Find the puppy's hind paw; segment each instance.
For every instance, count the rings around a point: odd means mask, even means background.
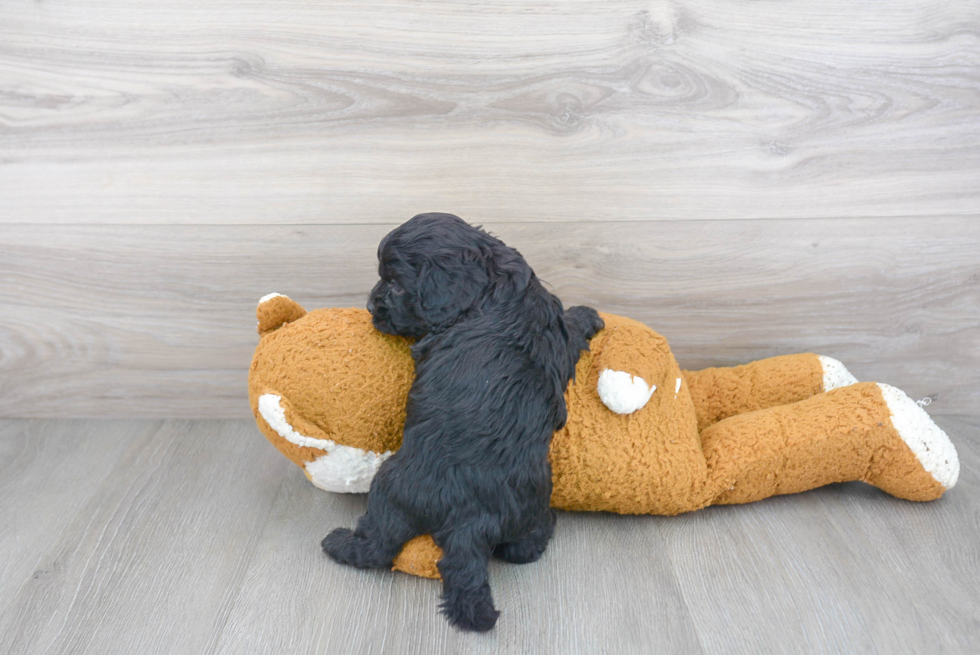
[[[440,606],[441,611],[445,614],[451,625],[464,631],[485,632],[493,628],[499,615],[493,604],[489,585],[484,585],[476,591],[459,589],[447,590],[443,596],[443,602]]]
[[[499,544],[493,551],[494,556],[506,562],[514,564],[523,564],[535,562],[543,555],[546,544],[541,544],[534,540],[527,539],[518,541]]]
[[[537,561],[544,553],[553,534],[557,516],[555,510],[551,509],[547,514],[545,521],[534,530],[523,537],[514,541],[498,544],[493,551],[494,556],[504,561],[515,564],[523,564]]]
[[[321,547],[326,554],[339,563],[348,565],[357,566],[357,551],[356,538],[352,530],[344,528],[337,528],[329,533],[321,542]]]
[[[363,569],[390,567],[395,553],[388,553],[377,540],[373,540],[359,531],[353,531],[343,528],[337,528],[330,533],[321,541],[321,547],[326,554],[339,563]]]

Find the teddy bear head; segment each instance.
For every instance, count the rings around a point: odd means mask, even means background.
[[[308,313],[287,297],[275,294],[265,297],[258,309],[260,338],[249,372],[249,397],[254,416],[262,432],[279,451],[302,468],[313,485],[333,492],[366,492],[379,465],[400,447],[405,418],[405,405],[414,374],[409,339],[383,334],[371,328],[371,314],[361,309],[320,309]]]

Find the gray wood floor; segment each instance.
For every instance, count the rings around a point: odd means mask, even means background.
[[[958,486],[939,502],[919,504],[896,500],[857,482],[737,507],[719,507],[671,518],[562,513],[554,541],[542,561],[522,567],[493,563],[490,577],[502,615],[495,632],[481,636],[458,634],[436,613],[438,583],[389,572],[362,572],[338,566],[322,556],[317,543],[331,526],[351,525],[364,508],[365,498],[317,491],[245,421],[61,420],[2,420],[0,429],[0,653],[14,655],[38,653],[607,653],[970,653],[980,647],[980,418],[945,416],[938,420],[958,446],[963,470]]]

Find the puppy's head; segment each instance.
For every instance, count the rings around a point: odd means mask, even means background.
[[[368,304],[376,329],[391,334],[419,337],[448,328],[468,312],[489,302],[501,302],[525,288],[533,273],[518,253],[482,230],[451,214],[427,213],[416,216],[394,230],[383,239],[378,249],[380,280],[370,293]]]

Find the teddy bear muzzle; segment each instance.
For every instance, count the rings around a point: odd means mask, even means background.
[[[304,472],[308,479],[317,487],[328,491],[342,493],[365,493],[369,491],[371,482],[382,463],[392,455],[391,451],[380,453],[340,444],[332,440],[308,436],[295,428],[287,418],[282,396],[272,393],[265,393],[258,398],[259,413],[268,426],[281,438],[300,447],[318,450],[323,454],[305,462]]]

